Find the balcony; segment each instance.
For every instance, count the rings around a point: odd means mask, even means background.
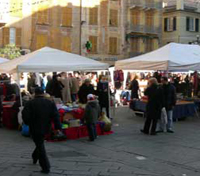
[[[157,34],[157,35],[161,33],[161,27],[157,27],[153,26],[149,27],[145,25],[136,25],[130,24],[128,29],[129,33],[133,32],[140,33],[146,33],[153,34]]]
[[[162,2],[160,1],[161,2],[156,2],[153,0],[129,0],[129,8],[132,8],[139,7],[153,9],[162,9]]]

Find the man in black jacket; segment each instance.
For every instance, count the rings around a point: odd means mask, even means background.
[[[167,77],[163,77],[161,80],[163,85],[162,88],[163,88],[164,100],[164,106],[166,110],[167,114],[167,132],[170,133],[174,133],[173,128],[173,109],[176,104],[176,89],[169,81],[168,83],[168,79]],[[161,122],[160,127],[160,131],[158,132],[163,132],[164,130],[164,126]]]
[[[33,163],[36,164],[38,160],[42,170],[41,172],[49,174],[50,170],[50,165],[46,152],[44,144],[44,139],[45,135],[49,133],[51,128],[51,124],[52,120],[53,120],[55,127],[55,129],[60,130],[61,126],[59,120],[59,114],[57,109],[55,103],[54,103],[47,99],[45,99],[43,95],[44,94],[43,89],[39,87],[35,89],[35,98],[27,103],[23,111],[22,112],[22,116],[23,120],[26,125],[29,125],[31,135],[36,147],[32,155]]]

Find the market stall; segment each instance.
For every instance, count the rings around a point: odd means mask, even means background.
[[[197,109],[197,107],[194,102],[184,101],[178,101],[176,105],[173,110],[173,117],[174,121],[176,121],[182,119],[186,117],[198,116]],[[130,109],[134,110],[132,111],[137,111],[145,113],[146,112],[146,108],[147,102],[145,101],[135,100],[130,103]]]
[[[89,71],[104,70],[108,70],[109,66],[108,64],[103,63],[84,57],[74,54],[69,53],[48,47],[45,47],[41,49],[21,57],[10,61],[6,63],[0,64],[0,72],[5,73],[17,73],[18,77],[17,81],[19,85],[19,73],[28,72],[34,73],[45,72],[56,72],[79,71]],[[61,117],[61,122],[63,122],[63,117],[68,115],[68,118],[69,124],[63,124],[63,128],[67,134],[70,130],[78,132],[78,137],[85,136],[86,135],[81,135],[80,131],[85,131],[82,129],[85,129],[82,124],[81,119],[85,108],[80,108],[79,104],[73,104],[65,105],[58,102],[57,105],[59,111],[64,108],[64,113]],[[4,121],[7,125],[7,122],[6,118],[8,118],[11,116],[6,115],[7,109],[6,111],[7,106],[4,106]],[[21,104],[22,106],[22,98],[20,98]],[[74,128],[75,130],[71,129],[70,128]]]
[[[116,62],[115,67],[116,70],[140,70],[153,71],[151,70],[157,71],[161,71],[165,72],[166,76],[169,72],[176,72],[174,71],[184,72],[200,70],[200,46],[198,45],[179,44],[175,43],[170,43],[156,50],[146,54],[132,58],[124,60],[118,61]],[[185,116],[193,116],[197,111],[197,107],[194,102],[189,102],[182,99],[178,103],[174,110],[174,118],[177,119],[181,118]],[[140,110],[144,112],[145,111],[146,103],[142,101],[137,101],[133,100],[130,106],[132,108],[130,109],[135,109]]]

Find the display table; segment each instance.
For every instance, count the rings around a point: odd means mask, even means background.
[[[180,101],[181,102],[177,102],[177,104],[173,110],[173,119],[176,120],[180,119],[185,117],[194,116],[197,111],[197,108],[194,102]],[[145,112],[146,110],[146,106],[147,102],[141,101],[132,101],[130,104],[130,108],[135,111],[140,111]]]
[[[17,111],[11,107],[13,106],[11,105],[4,105],[3,107],[3,111],[2,122],[5,127],[11,129],[16,129],[18,128],[17,115]]]
[[[81,126],[79,127],[72,127],[65,129],[63,129],[64,134],[67,136],[67,139],[77,139],[81,138],[88,137],[88,133],[87,128],[86,126]],[[108,132],[104,132],[101,128],[101,127],[98,123],[97,125],[97,135],[108,135],[113,133],[112,131]]]

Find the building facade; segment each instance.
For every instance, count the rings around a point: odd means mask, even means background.
[[[200,33],[200,21],[199,23],[200,17],[200,2],[193,0],[180,0],[174,1],[170,0],[166,0],[164,3],[163,18],[163,22],[162,37],[163,35],[162,41],[163,45],[172,42],[188,44],[195,43],[199,37]]]
[[[0,30],[0,48],[10,43],[14,43],[18,46],[24,49],[29,49],[33,51],[41,48],[47,46],[59,49],[92,58],[96,60],[106,62],[112,65],[117,60],[126,58],[147,52],[148,52],[159,47],[161,35],[161,22],[162,0],[94,0],[90,1],[86,0],[4,0],[6,2],[4,8],[0,13],[4,18],[4,25]],[[90,48],[85,47],[88,42],[90,43]]]
[[[126,11],[126,19],[124,20],[125,24],[126,38],[126,47],[125,47],[129,56],[130,57],[131,57],[146,53],[156,49],[160,46],[161,42],[162,16],[162,0],[127,0]]]

